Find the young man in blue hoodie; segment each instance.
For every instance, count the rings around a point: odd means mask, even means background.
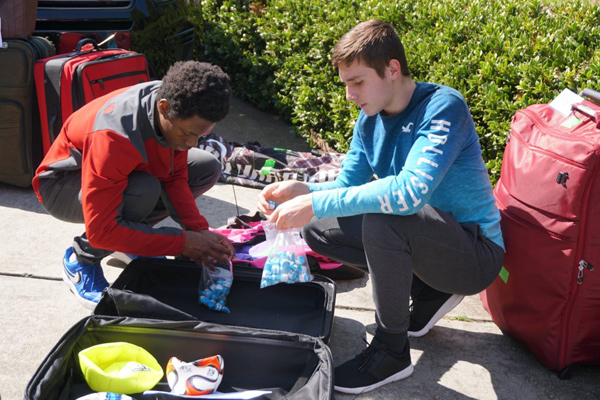
[[[456,90],[437,84],[416,82],[411,79],[403,45],[394,28],[388,23],[372,20],[359,24],[343,36],[333,50],[332,63],[346,87],[346,98],[361,108],[351,143],[340,174],[335,181],[319,184],[289,181],[275,183],[263,189],[259,197],[259,210],[269,215],[279,229],[304,227],[303,236],[313,250],[346,264],[368,267],[372,283],[377,326],[373,340],[364,351],[335,369],[335,389],[347,393],[362,393],[407,377],[413,373],[408,336],[418,337],[426,334],[439,319],[459,304],[465,295],[473,295],[485,289],[499,273],[504,255],[504,247],[500,228],[500,219],[472,117],[464,99]],[[268,200],[280,205],[274,210],[269,209]]]

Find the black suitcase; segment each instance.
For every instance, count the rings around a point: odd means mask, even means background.
[[[196,321],[185,321],[179,322],[118,317],[92,316],[83,319],[68,331],[39,366],[26,388],[24,400],[74,400],[91,392],[83,376],[78,360],[78,354],[81,350],[98,344],[114,342],[128,342],[143,348],[153,355],[164,370],[169,359],[173,356],[185,361],[191,361],[218,354],[223,357],[225,364],[223,379],[218,388],[219,392],[237,392],[247,390],[263,390],[272,392],[258,398],[263,399],[324,400],[333,398],[333,368],[330,350],[321,339],[303,334],[219,325]],[[175,398],[164,394],[132,394],[135,399],[165,400]],[[153,389],[166,392],[170,391],[165,376]]]
[[[36,60],[49,57],[55,54],[54,46],[47,39],[39,37],[31,37],[27,40],[13,39],[6,39],[8,47],[0,49],[0,182],[26,187],[30,185],[36,169],[42,158],[42,144],[39,114],[34,81],[34,65]]]
[[[262,328],[306,334],[328,342],[333,322],[336,291],[336,284],[330,279],[315,274],[312,282],[289,284],[283,283],[261,289],[260,282],[263,270],[252,267],[235,266],[233,283],[227,298],[227,305],[231,312],[227,313],[212,311],[198,303],[198,286],[204,269],[191,262],[145,258],[138,258],[130,263],[105,293],[94,311],[95,315],[124,316],[142,318],[154,318],[170,320],[197,320],[228,325]]]

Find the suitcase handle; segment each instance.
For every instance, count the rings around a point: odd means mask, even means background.
[[[83,47],[87,44],[92,44],[94,48],[97,52],[101,50],[99,46],[95,40],[91,38],[84,38],[80,40],[79,40],[75,49],[75,54],[80,54]]]
[[[579,95],[583,97],[586,97],[593,100],[597,102],[600,102],[600,92],[587,88],[586,88],[582,90]]]
[[[573,105],[573,109],[575,109],[590,117],[593,121],[597,123],[600,128],[600,118],[598,118],[598,111],[587,106],[582,103]],[[585,88],[578,94],[582,97],[586,97],[596,103],[600,103],[600,92],[591,89]]]

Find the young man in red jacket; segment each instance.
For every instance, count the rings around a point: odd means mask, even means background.
[[[210,133],[216,124],[228,114],[231,92],[228,77],[218,66],[192,61],[174,64],[162,80],[140,84],[113,92],[89,103],[70,116],[36,172],[32,185],[44,209],[51,215],[66,222],[85,223],[85,232],[76,238],[64,255],[63,279],[83,305],[93,310],[107,284],[99,262],[114,251],[148,257],[182,255],[208,265],[215,261],[226,261],[233,253],[233,247],[226,238],[208,230],[208,224],[197,208],[195,199],[214,185],[220,176],[221,165],[213,156],[195,147],[199,138]],[[182,227],[152,227],[169,215]]]

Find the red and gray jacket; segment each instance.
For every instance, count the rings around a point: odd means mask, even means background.
[[[32,185],[41,203],[40,184],[46,179],[55,179],[65,171],[81,170],[81,200],[86,231],[89,242],[94,247],[146,256],[177,255],[184,250],[185,230],[171,227],[153,228],[145,224],[124,220],[120,214],[124,192],[128,182],[128,176],[134,171],[148,172],[158,179],[183,224],[188,230],[197,231],[208,229],[208,222],[199,212],[187,181],[187,151],[178,151],[170,148],[163,137],[157,133],[158,127],[154,125],[156,96],[162,82],[154,81],[115,91],[91,102],[70,116],[36,172]]]

